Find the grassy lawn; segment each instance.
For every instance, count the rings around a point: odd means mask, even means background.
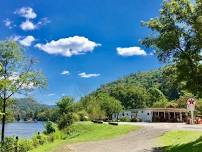
[[[65,140],[57,140],[52,143],[46,144],[35,149],[30,152],[46,152],[46,151],[50,152],[56,150],[56,149],[64,144],[71,143],[82,142],[100,140],[109,139],[122,135],[126,134],[132,131],[134,131],[140,128],[141,127],[138,127],[130,125],[124,125],[114,126],[106,124],[96,124],[88,122],[84,122],[80,123],[76,123],[72,125],[70,129],[72,133],[71,134],[66,136]],[[66,134],[65,132],[62,133]]]
[[[159,138],[158,141],[159,142],[161,147],[166,151],[164,152],[202,152],[202,131],[170,131]]]

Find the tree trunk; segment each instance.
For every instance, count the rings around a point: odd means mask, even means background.
[[[5,124],[6,116],[5,111],[6,113],[6,99],[4,99],[3,102],[3,112],[2,125],[1,139],[2,145],[4,141],[5,128]]]

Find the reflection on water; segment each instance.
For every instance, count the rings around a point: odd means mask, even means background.
[[[24,138],[28,138],[32,137],[35,133],[40,132],[42,132],[44,129],[44,124],[46,123],[42,122],[14,122],[12,123],[7,123],[5,127],[5,136],[18,136],[22,138],[22,137]],[[1,128],[1,123],[0,126]]]

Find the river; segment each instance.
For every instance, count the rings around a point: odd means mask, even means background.
[[[18,136],[20,138],[31,138],[34,134],[38,132],[42,132],[44,129],[44,127],[45,123],[43,122],[15,122],[11,123],[7,123],[5,127],[5,136]],[[0,126],[1,128],[1,124]]]

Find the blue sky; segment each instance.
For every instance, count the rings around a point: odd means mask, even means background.
[[[47,89],[34,91],[31,95],[41,103],[54,104],[61,96],[66,95],[72,96],[76,99],[89,93],[97,88],[101,85],[138,71],[147,71],[162,66],[153,54],[153,50],[147,49],[138,42],[150,33],[149,30],[141,26],[140,22],[158,16],[161,0],[56,0],[28,0],[9,0],[1,2],[0,9],[0,39],[13,39],[22,45],[29,55],[36,57],[40,62],[38,66],[44,72],[48,79],[49,84]]]

